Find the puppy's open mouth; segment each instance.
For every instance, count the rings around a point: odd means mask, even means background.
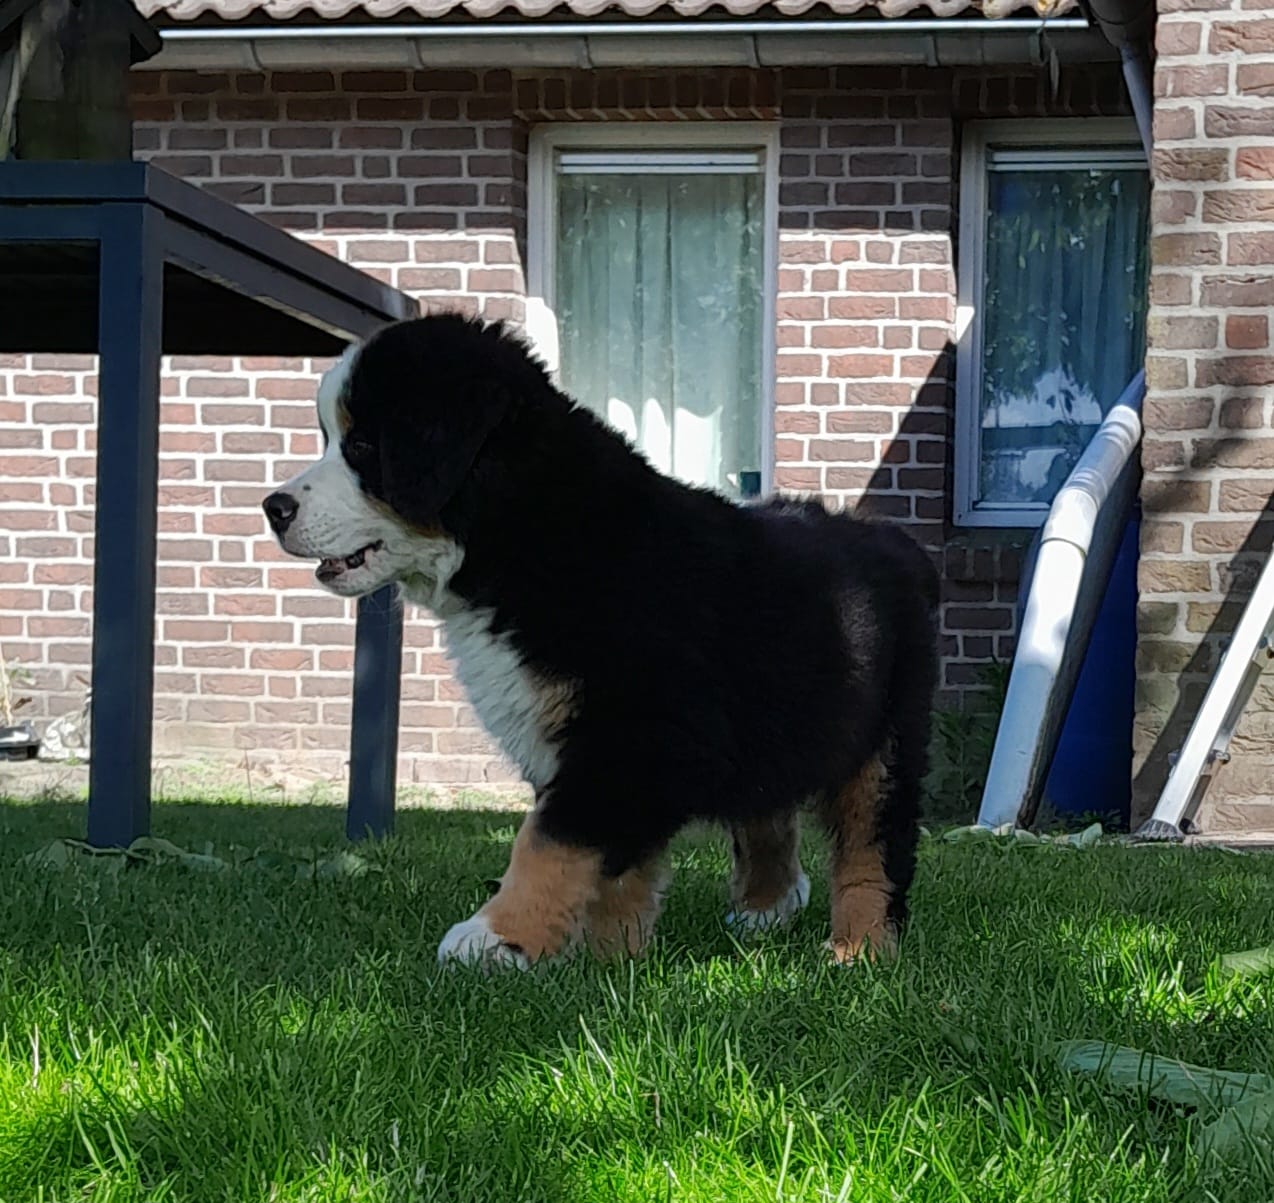
[[[356,570],[364,566],[367,556],[383,549],[383,541],[377,540],[344,557],[326,557],[321,560],[316,570],[316,576],[319,581],[327,583],[337,579],[346,572]]]

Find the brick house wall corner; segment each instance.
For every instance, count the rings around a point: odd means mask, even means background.
[[[1269,329],[1274,283],[1274,16],[1256,0],[1226,0],[1202,6],[1195,0],[1160,0],[1157,39],[1154,181],[1145,425],[1137,702],[1134,738],[1134,825],[1149,814],[1167,777],[1170,755],[1180,747],[1274,536],[1274,436],[1271,411],[1274,362]],[[1207,827],[1221,811],[1274,805],[1274,675],[1266,674],[1234,741],[1231,762],[1218,775],[1201,818]]]

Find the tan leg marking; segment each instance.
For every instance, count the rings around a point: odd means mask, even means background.
[[[599,891],[588,907],[585,934],[590,949],[597,957],[608,958],[624,954],[636,957],[641,954],[654,933],[669,873],[661,854],[615,878],[602,878]]]
[[[570,846],[546,837],[539,829],[538,816],[533,812],[524,822],[515,840],[508,868],[497,892],[472,918],[454,926],[444,938],[439,950],[439,961],[458,960],[523,966],[566,951],[583,933],[586,912],[599,890],[601,855],[596,851]]]
[[[896,948],[896,934],[887,916],[891,889],[884,870],[883,851],[875,836],[877,806],[888,773],[878,756],[872,759],[835,800],[838,825],[833,847],[831,870],[831,938],[829,945],[834,959],[842,964],[862,957],[891,956]]]

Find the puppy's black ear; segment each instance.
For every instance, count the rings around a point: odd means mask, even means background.
[[[514,396],[506,383],[478,378],[436,403],[401,411],[383,427],[381,438],[381,492],[393,511],[412,524],[424,528],[437,525],[442,510],[465,483],[492,432],[510,410]]]

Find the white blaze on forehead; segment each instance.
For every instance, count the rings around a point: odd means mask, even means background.
[[[319,422],[328,440],[329,448],[340,444],[341,428],[339,416],[340,405],[362,345],[356,343],[351,345],[334,365],[321,377],[316,398]]]

